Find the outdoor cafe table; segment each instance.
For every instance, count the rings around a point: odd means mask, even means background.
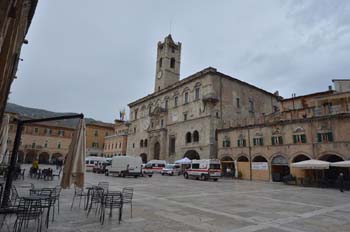
[[[40,191],[42,191],[42,189],[38,189],[30,189],[30,195],[21,197],[23,199],[29,201],[41,201],[41,204],[44,204],[43,210],[45,208],[47,208],[46,223],[45,223],[47,228],[48,228],[49,220],[51,205],[51,200],[53,200],[54,196],[46,195],[40,195]],[[46,188],[44,189],[48,189],[50,188]],[[38,192],[39,194],[36,193]]]

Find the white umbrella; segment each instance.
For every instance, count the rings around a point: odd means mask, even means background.
[[[84,188],[85,164],[86,142],[86,128],[84,119],[81,119],[76,130],[72,139],[66,159],[63,171],[63,176],[61,182],[62,188],[69,188],[73,183],[79,187]]]
[[[349,169],[350,165],[350,160],[345,160],[347,161],[342,161],[331,163],[330,162],[330,166],[335,167],[348,167]]]
[[[311,159],[312,160],[307,160],[299,162],[293,163],[292,162],[291,167],[295,168],[308,169],[329,169],[330,163],[326,161],[317,160]]]
[[[5,114],[3,118],[2,127],[1,126],[0,137],[1,135],[0,140],[1,138],[0,143],[1,148],[0,151],[0,162],[6,162],[7,164],[7,160],[3,159],[6,157],[5,155],[7,151],[7,142],[8,138],[9,122],[10,118],[8,114]]]
[[[190,164],[192,161],[186,157],[182,159],[176,161],[175,163],[180,164]]]

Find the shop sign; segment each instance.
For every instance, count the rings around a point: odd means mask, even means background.
[[[252,170],[268,170],[268,163],[266,162],[252,162]]]

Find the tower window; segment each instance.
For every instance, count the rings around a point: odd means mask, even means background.
[[[162,66],[162,58],[160,58],[159,63],[159,68],[163,67]]]
[[[173,53],[175,52],[175,48],[173,47],[171,47],[172,54]]]
[[[240,108],[240,98],[236,98],[236,107],[239,108]]]
[[[171,58],[170,64],[170,68],[175,68],[175,58]]]
[[[168,107],[168,100],[166,100],[165,103],[165,109],[169,108]]]

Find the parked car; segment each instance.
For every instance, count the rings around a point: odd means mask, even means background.
[[[180,175],[181,173],[181,166],[177,164],[168,164],[162,169],[161,174],[164,175],[172,175],[170,176],[176,175]]]
[[[142,170],[141,165],[142,167],[142,161],[140,157],[128,156],[116,156],[114,157],[113,157],[111,165],[106,167],[105,174],[107,176],[111,175],[115,175],[124,177],[129,176],[134,176],[135,178],[142,175]]]
[[[192,178],[204,180],[214,179],[212,180],[217,181],[221,176],[221,164],[220,160],[214,159],[204,159],[202,160],[192,160],[191,166],[187,169],[186,169],[184,173],[184,177],[185,179]]]

